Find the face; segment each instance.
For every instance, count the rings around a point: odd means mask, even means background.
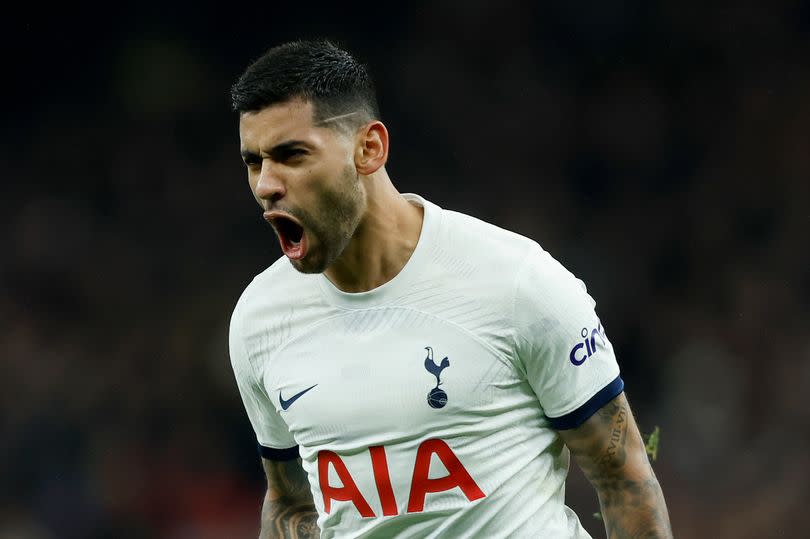
[[[365,211],[366,200],[364,188],[354,164],[354,143],[353,138],[325,125],[313,125],[313,104],[295,100],[241,115],[239,126],[242,156],[247,168],[250,187],[267,220],[275,230],[284,253],[296,269],[305,273],[320,273],[327,269],[340,255],[354,234]]]

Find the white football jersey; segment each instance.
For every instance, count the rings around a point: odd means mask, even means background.
[[[576,427],[624,389],[616,359],[584,285],[534,241],[460,213],[445,210],[415,195],[404,195],[413,203],[425,207],[420,239],[409,261],[393,280],[365,293],[343,293],[322,274],[302,275],[283,257],[254,279],[242,295],[233,313],[230,334],[231,361],[242,398],[265,459],[302,458],[319,516],[320,537],[427,538],[577,538],[590,537],[563,500],[570,455],[556,430]]]

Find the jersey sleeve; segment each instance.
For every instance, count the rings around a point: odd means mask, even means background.
[[[237,308],[232,316],[229,335],[229,348],[232,367],[243,404],[257,439],[261,456],[271,460],[291,460],[299,456],[297,445],[280,415],[272,403],[254,367],[246,346],[241,318]]]
[[[514,308],[517,360],[553,428],[560,430],[576,428],[604,405],[623,391],[624,386],[612,346],[595,311],[595,301],[587,292],[585,285],[538,245],[533,244],[517,275],[514,299]]]

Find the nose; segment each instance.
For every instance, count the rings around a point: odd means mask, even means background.
[[[255,190],[256,197],[260,199],[268,201],[272,203],[283,198],[286,193],[286,186],[276,172],[269,159],[263,159],[261,168]]]

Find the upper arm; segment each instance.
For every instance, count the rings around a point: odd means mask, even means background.
[[[515,352],[519,368],[525,375],[552,427],[559,430],[576,427],[622,391],[623,385],[613,347],[595,310],[595,301],[588,293],[584,284],[537,245],[530,250],[516,278],[513,314],[515,337]]]
[[[306,472],[302,466],[300,458],[289,460],[273,460],[261,458],[267,481],[267,501],[292,505],[313,504],[313,500]]]
[[[231,320],[229,335],[229,352],[233,371],[239,392],[247,415],[255,434],[263,455],[265,451],[275,452],[279,451],[283,453],[297,445],[288,427],[276,408],[278,395],[274,394],[272,399],[265,386],[261,366],[265,364],[269,350],[263,348],[263,341],[257,344],[245,338],[245,324],[249,325],[242,314],[239,306],[236,307]]]
[[[560,435],[585,474],[598,490],[618,480],[643,480],[651,475],[651,469],[642,438],[634,419],[624,391],[603,406],[583,423],[575,428],[558,431]]]

